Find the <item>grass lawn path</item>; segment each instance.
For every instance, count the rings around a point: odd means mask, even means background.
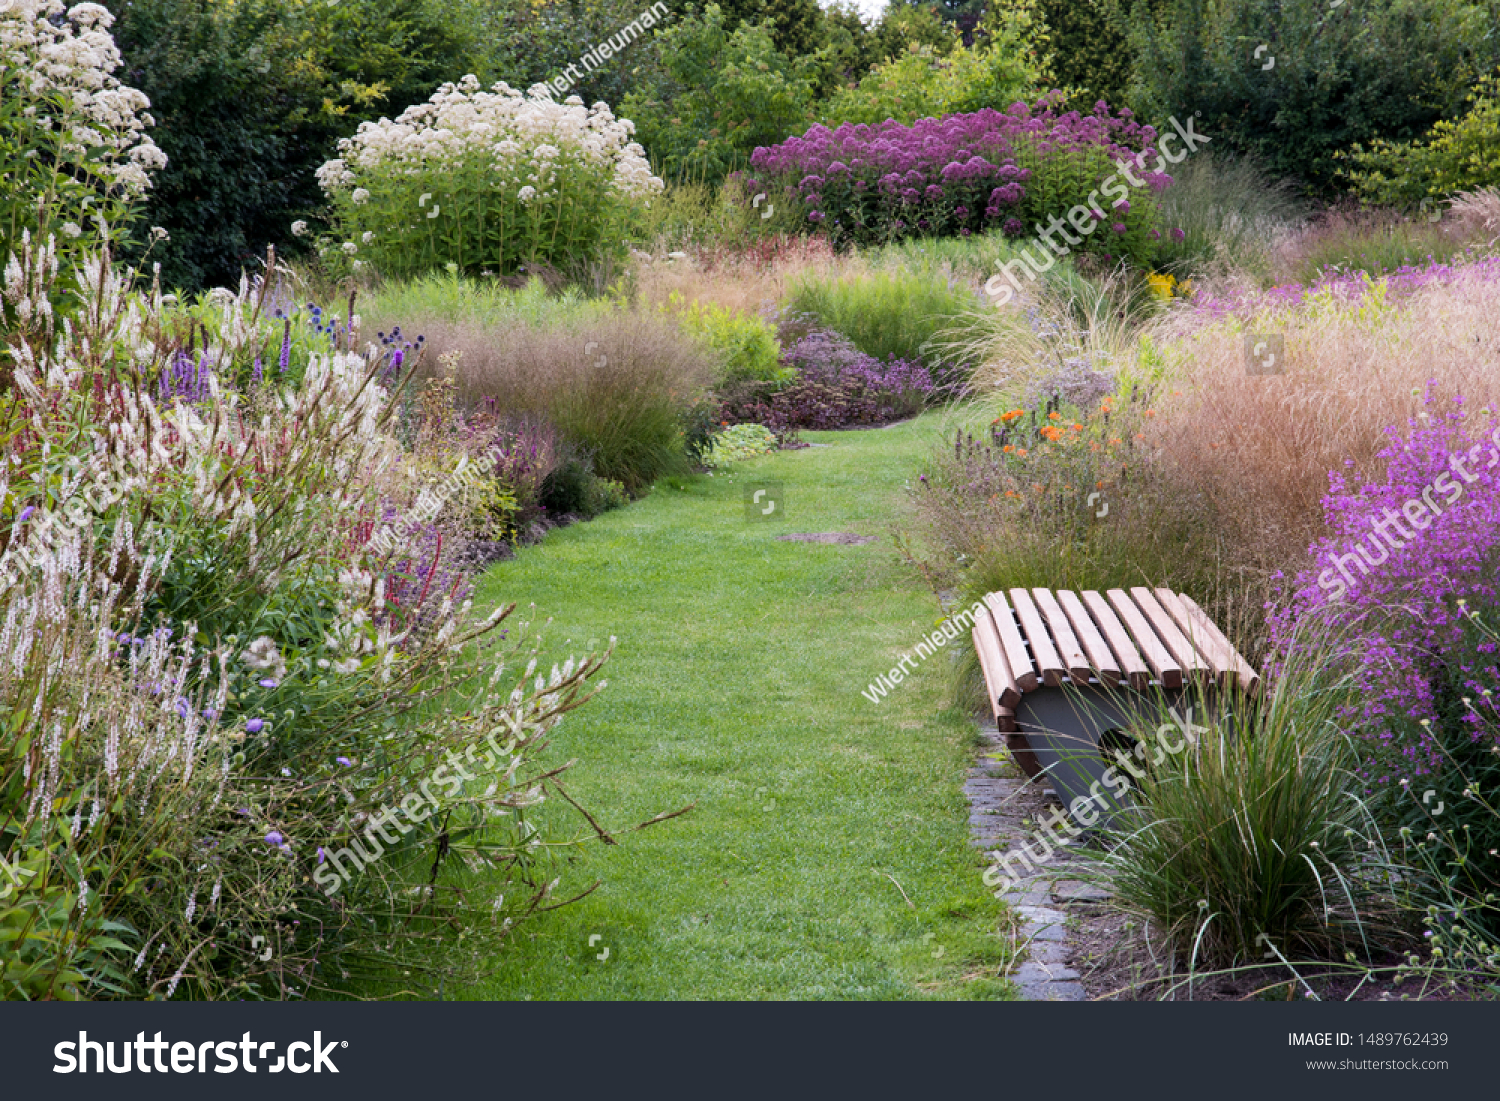
[[[1008,951],[1002,907],[982,887],[982,857],[971,845],[963,779],[973,753],[972,722],[944,708],[952,665],[942,650],[877,706],[860,693],[937,623],[936,604],[898,561],[889,538],[909,479],[936,438],[938,420],[931,415],[889,429],[805,434],[817,446],[742,463],[733,475],[671,480],[625,509],[561,531],[486,573],[475,603],[513,600],[555,620],[546,632],[547,652],[559,659],[613,633],[619,640],[604,692],[558,727],[550,760],[578,759],[568,789],[608,827],[622,827],[695,802],[684,817],[620,837],[619,846],[593,845],[560,871],[564,898],[599,878],[604,884],[587,899],[519,929],[492,980],[466,994],[482,998],[621,999],[1006,997],[1010,987],[995,976]],[[782,482],[786,500],[768,521],[746,521],[745,485]],[[868,545],[819,545],[775,540],[792,532],[854,532],[878,537]]]

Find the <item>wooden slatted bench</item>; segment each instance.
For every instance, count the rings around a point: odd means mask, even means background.
[[[1125,744],[1118,732],[1144,717],[1158,715],[1161,700],[1175,707],[1186,689],[1193,689],[1192,700],[1211,704],[1227,693],[1258,694],[1262,679],[1202,609],[1188,596],[1163,588],[1135,587],[1104,592],[1016,588],[988,594],[971,630],[997,725],[1021,768],[1032,778],[1046,772],[1067,803],[1085,793],[1106,768],[1101,751]]]

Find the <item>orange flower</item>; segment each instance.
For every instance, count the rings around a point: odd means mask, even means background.
[[[1054,420],[1060,419],[1060,412],[1054,411],[1048,414],[1048,418]]]
[[[1145,438],[1143,433],[1136,433],[1134,439],[1143,439]]]
[[[1096,489],[1100,489],[1102,490],[1104,483],[1101,479],[1100,481],[1096,482]]]
[[[1007,453],[1011,452],[1015,450],[1014,445],[1006,444],[1002,449],[1003,452]]]
[[[1012,422],[1017,419],[1025,415],[1024,410],[1018,409],[1014,409],[1003,414],[1000,419],[1008,423]]]
[[[1006,490],[1006,496],[1010,498],[1019,498],[1020,494],[1012,490]]]
[[[1083,431],[1083,426],[1079,423],[1074,423],[1072,427],[1074,431]]]
[[[1122,442],[1120,438],[1117,437],[1109,439],[1109,444],[1118,444]]]
[[[1039,435],[1051,441],[1055,442],[1061,437],[1061,430],[1054,426],[1048,425],[1039,429]]]
[[[1037,483],[1033,483],[1033,488],[1039,493],[1044,493],[1046,487],[1042,485]]]
[[[1026,448],[1018,448],[1016,454],[1020,456],[1025,456],[1028,452]]]

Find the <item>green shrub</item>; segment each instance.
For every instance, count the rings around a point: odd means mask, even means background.
[[[718,385],[722,387],[747,382],[786,382],[794,373],[780,364],[781,349],[774,327],[763,318],[723,306],[695,301],[687,306],[680,294],[673,293],[666,308],[675,311],[675,318],[684,331],[709,349],[720,366]]]
[[[603,103],[587,109],[578,101],[559,107],[547,92],[536,88],[524,96],[501,82],[486,93],[470,75],[457,85],[444,84],[429,101],[377,126],[366,126],[340,145],[341,156],[322,165],[317,175],[334,208],[333,237],[319,247],[327,264],[359,270],[366,263],[388,277],[408,277],[446,268],[451,273],[509,275],[525,265],[565,266],[619,252],[634,208],[662,188],[630,138],[631,123],[615,119]]]
[[[1074,101],[1080,110],[1088,111],[1100,99],[1117,104],[1125,101],[1131,78],[1130,54],[1118,8],[1118,0],[1037,0],[1036,18],[1044,32],[1050,56],[1049,71],[1057,87],[1074,90]]]
[[[788,291],[787,314],[815,316],[819,327],[831,329],[848,338],[861,351],[883,361],[895,357],[926,366],[940,382],[955,374],[960,366],[949,346],[962,340],[981,304],[977,294],[936,271],[916,272],[877,270],[870,273],[829,277],[810,273],[796,278]]]
[[[890,119],[908,125],[919,118],[936,117],[991,108],[1002,110],[1031,94],[1042,81],[1041,64],[1027,45],[1033,21],[1027,4],[994,8],[983,25],[986,32],[971,48],[958,41],[947,52],[925,45],[914,45],[903,55],[875,66],[858,84],[835,93],[821,109],[820,117],[830,128],[845,123],[877,124]]]
[[[1375,0],[1332,8],[1325,0],[1168,0],[1154,13],[1146,0],[1137,0],[1129,24],[1135,78],[1130,103],[1142,116],[1157,121],[1194,116],[1196,128],[1216,143],[1212,149],[1251,154],[1276,177],[1296,177],[1321,194],[1331,194],[1336,187],[1339,151],[1378,138],[1401,143],[1417,138],[1439,120],[1459,116],[1467,90],[1500,62],[1494,7],[1485,0]]]
[[[548,475],[542,489],[541,502],[550,515],[559,516],[571,514],[586,520],[629,503],[629,496],[621,482],[598,477],[594,472],[592,460],[585,455],[575,454],[567,457]]]
[[[626,96],[620,109],[635,122],[638,139],[647,149],[657,170],[668,179],[715,183],[746,164],[755,147],[774,144],[807,124],[818,74],[818,61],[807,57],[790,58],[776,48],[768,24],[743,24],[730,32],[721,7],[710,2],[701,14],[691,13],[656,35],[666,75],[660,86]]]
[[[1345,173],[1355,191],[1367,202],[1386,205],[1418,204],[1500,184],[1500,72],[1482,79],[1468,98],[1472,106],[1460,119],[1441,119],[1421,138],[1401,144],[1377,138],[1368,149],[1356,144],[1348,153],[1354,166]]]
[[[727,469],[735,463],[773,452],[778,448],[777,436],[767,428],[758,424],[737,424],[726,428],[713,436],[711,445],[703,458],[703,464],[712,469]]]

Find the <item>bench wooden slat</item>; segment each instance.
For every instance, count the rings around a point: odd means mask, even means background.
[[[1212,638],[1228,651],[1232,665],[1238,678],[1238,683],[1241,690],[1252,695],[1258,692],[1261,684],[1261,679],[1257,672],[1237,650],[1217,626],[1189,596],[1181,595],[1180,599],[1189,616],[1205,636]]]
[[[1133,587],[1130,591],[1131,596],[1185,675],[1205,683],[1213,680],[1213,670],[1173,621],[1170,615],[1157,600],[1148,587]]]
[[[1111,588],[1106,594],[1110,604],[1125,625],[1138,649],[1162,686],[1169,689],[1180,688],[1183,682],[1182,670],[1168,650],[1157,637],[1149,621],[1124,590]]]
[[[1012,611],[1001,592],[993,592],[986,595],[984,600],[992,615],[1002,649],[1013,677],[1022,692],[1030,691],[1038,686],[1038,678],[1025,643]]]
[[[1171,617],[1175,625],[1193,646],[1211,670],[1214,679],[1225,688],[1236,680],[1236,671],[1232,658],[1232,648],[1207,633],[1189,614],[1180,595],[1165,587],[1159,587],[1153,590],[1157,601]]]
[[[1104,684],[1111,687],[1118,685],[1123,678],[1119,662],[1112,653],[1108,645],[1076,594],[1067,590],[1059,590],[1056,594],[1056,599],[1067,617],[1095,673]]]
[[[1068,674],[1030,594],[1024,588],[1011,588],[1009,595],[1023,629],[1031,646],[1031,651],[1044,684],[1055,687],[1060,685]]]
[[[995,709],[998,732],[1013,734],[1017,732],[1016,713],[1012,708],[1003,706]]]
[[[1144,690],[1151,680],[1151,673],[1131,639],[1129,633],[1101,594],[1096,591],[1084,591],[1081,599],[1117,658],[1121,671],[1135,690]]]
[[[1076,685],[1087,685],[1091,678],[1091,669],[1087,658],[1067,618],[1052,591],[1044,588],[1033,588],[1031,592],[1036,604],[1050,631],[1063,663]]]
[[[1005,659],[993,618],[987,610],[981,610],[974,618],[971,632],[988,690],[991,705],[996,711],[997,719],[1000,708],[1014,708],[1021,698],[1021,692]]]

